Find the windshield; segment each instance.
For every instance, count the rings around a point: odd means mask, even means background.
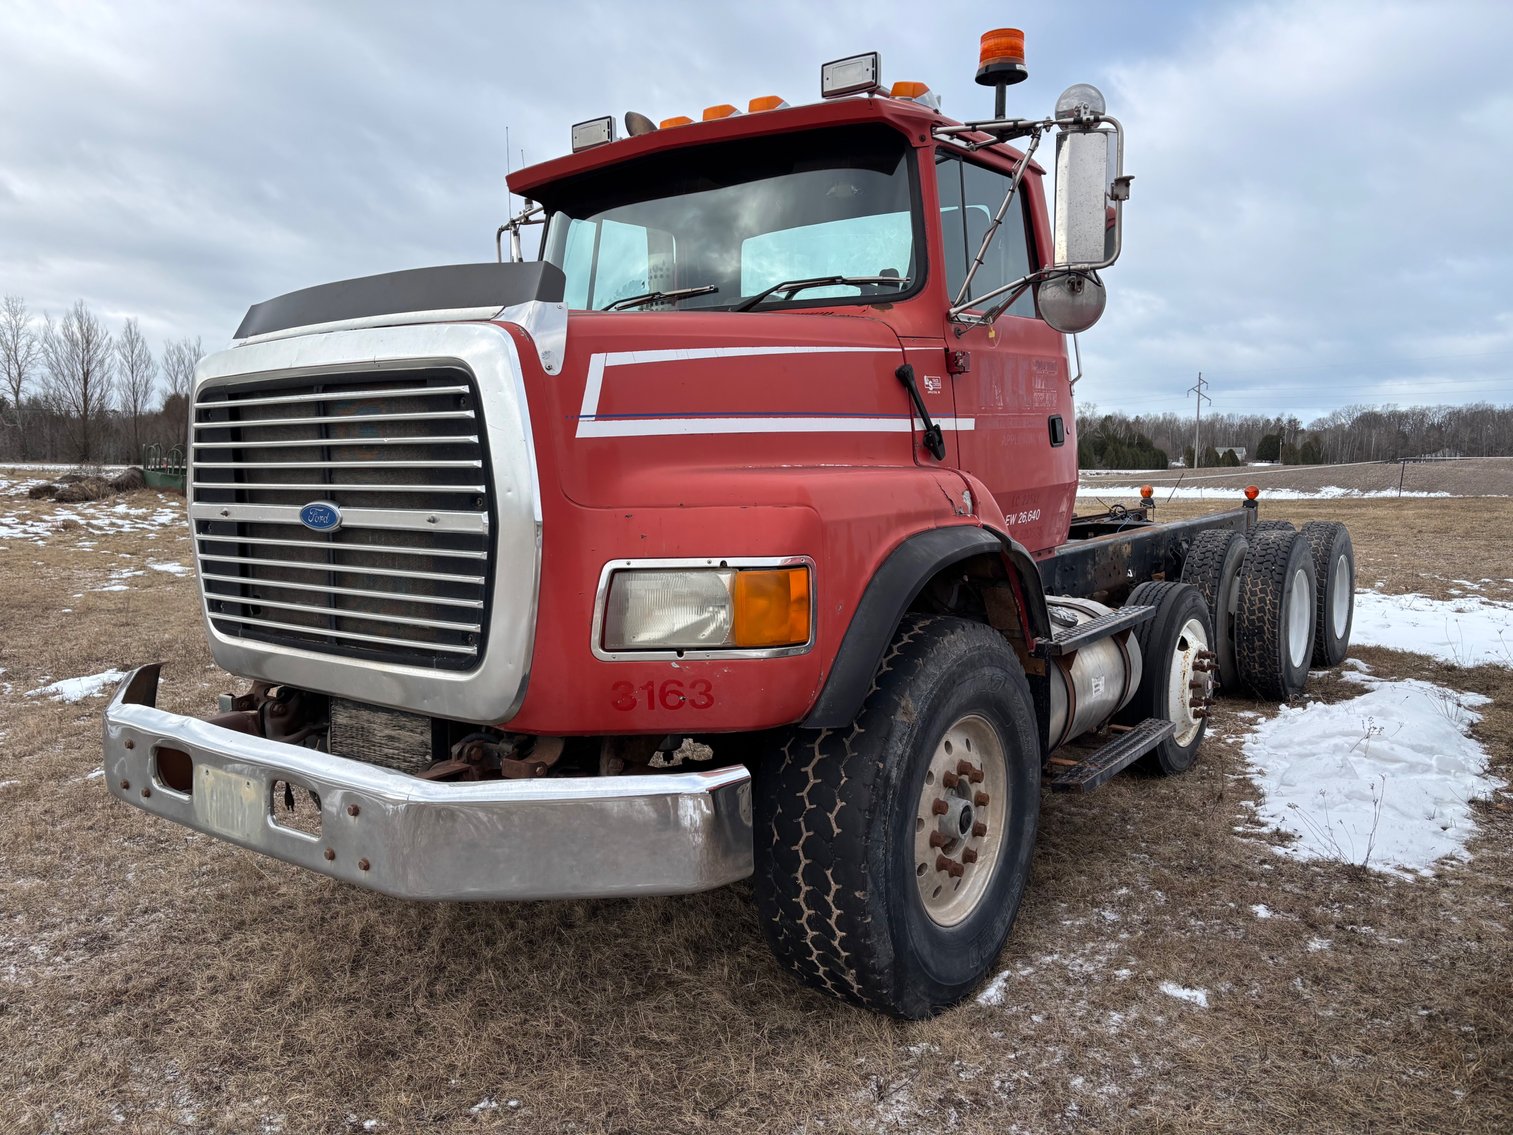
[[[586,174],[540,191],[551,215],[542,256],[563,269],[567,279],[566,301],[571,308],[602,310],[616,304],[639,310],[730,308],[779,284],[823,277],[887,278],[881,282],[833,283],[767,297],[762,307],[895,299],[918,283],[910,149],[904,137],[887,127],[865,125],[738,141],[661,153]],[[658,293],[709,288],[714,290],[636,305],[625,302]]]

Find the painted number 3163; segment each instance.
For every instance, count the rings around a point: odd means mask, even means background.
[[[635,685],[628,681],[617,681],[611,685],[612,707],[621,711],[631,711],[639,708],[677,710],[685,707],[697,710],[709,709],[715,702],[711,683],[703,678],[686,681],[678,679],[668,679],[660,682],[650,681]]]

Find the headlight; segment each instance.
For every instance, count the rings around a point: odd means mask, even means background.
[[[811,638],[810,570],[805,566],[773,568],[626,569],[611,575],[604,611],[603,648],[610,651],[637,650],[702,650],[767,648],[805,645]]]

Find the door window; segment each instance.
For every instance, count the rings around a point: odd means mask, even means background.
[[[940,153],[936,161],[948,287],[952,298],[957,294],[1012,180],[1007,174],[962,160],[953,154]],[[1026,194],[1022,183],[973,281],[968,300],[976,299],[1031,272],[1030,231]],[[1026,291],[1005,311],[1008,316],[1035,317],[1032,292]]]

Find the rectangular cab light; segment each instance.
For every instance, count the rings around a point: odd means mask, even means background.
[[[872,52],[826,63],[822,67],[821,93],[823,98],[832,98],[872,91],[879,89],[881,72],[880,53]]]
[[[573,124],[571,132],[572,152],[577,152],[615,141],[615,121],[612,115]]]

